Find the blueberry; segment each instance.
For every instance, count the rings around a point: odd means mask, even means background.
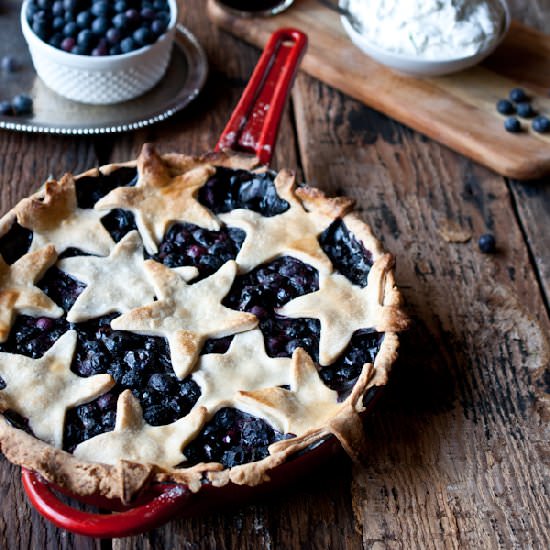
[[[63,30],[63,34],[67,37],[76,37],[79,31],[79,28],[76,22],[71,21],[67,23],[66,23],[64,28]]]
[[[76,17],[76,22],[80,29],[89,29],[93,20],[93,16],[90,11],[86,10],[85,11],[79,12]]]
[[[122,30],[125,30],[128,26],[128,22],[125,14],[123,13],[118,13],[112,18],[112,22],[115,28]]]
[[[15,115],[24,114],[32,113],[33,103],[32,99],[28,95],[20,94],[15,96],[12,100],[12,105]]]
[[[96,48],[92,49],[91,54],[93,56],[104,56],[108,55],[110,50],[109,49],[107,45],[102,43],[103,44],[99,44]]]
[[[75,47],[76,43],[75,39],[72,37],[68,37],[64,39],[63,39],[60,45],[61,49],[67,52],[71,52],[74,47]]]
[[[145,20],[150,20],[150,21],[154,20],[156,15],[154,10],[148,7],[146,7],[141,10],[140,14],[142,19]]]
[[[494,253],[496,250],[496,244],[495,237],[491,234],[484,234],[480,236],[478,241],[478,245],[481,252],[488,254]]]
[[[109,30],[110,22],[106,17],[99,17],[94,19],[91,25],[91,30],[95,33],[101,36],[105,36],[108,30]]]
[[[121,41],[120,46],[122,53],[129,53],[134,50],[138,48],[137,47],[133,38],[132,37],[128,37],[126,38],[125,38]]]
[[[496,107],[498,112],[502,114],[509,115],[514,113],[515,109],[513,104],[510,100],[502,99],[497,102]]]
[[[64,29],[65,25],[65,20],[64,18],[60,16],[56,16],[53,20],[52,25],[52,29],[55,31],[61,31]]]
[[[53,0],[36,0],[36,3],[39,9],[46,10],[47,10],[52,7],[53,3]]]
[[[139,24],[140,20],[140,15],[138,11],[134,9],[130,9],[125,12],[125,14],[126,18],[129,25],[134,28]]]
[[[63,3],[61,0],[57,0],[53,3],[52,8],[52,12],[53,16],[64,16],[65,10]]]
[[[34,3],[30,2],[27,7],[26,17],[30,25],[32,21],[34,14],[38,11],[38,7]]]
[[[530,118],[534,117],[536,113],[529,102],[517,102],[516,107],[517,115],[523,118]]]
[[[523,102],[528,100],[528,97],[524,89],[520,88],[513,88],[509,93],[509,97],[511,101],[516,102]]]
[[[167,23],[164,21],[157,19],[156,19],[152,22],[151,26],[151,30],[154,35],[158,37],[164,33],[167,27]]]
[[[0,114],[3,115],[13,115],[14,113],[13,107],[11,103],[12,102],[7,101],[3,100],[5,101],[0,101]]]
[[[166,0],[154,0],[153,4],[153,8],[157,11],[159,11],[167,9],[167,4]]]
[[[14,57],[9,55],[5,55],[7,56],[3,56],[0,62],[0,66],[3,71],[11,73],[16,71],[17,69],[17,63]]]
[[[139,27],[133,34],[134,41],[140,46],[144,46],[149,44],[154,41],[154,36],[152,32],[148,28],[144,27]]]
[[[533,130],[539,133],[546,133],[550,132],[550,120],[547,116],[539,115],[533,120],[532,125]]]
[[[109,15],[110,10],[109,3],[105,0],[96,0],[92,5],[91,10],[93,14],[97,17],[105,17]]]
[[[125,12],[128,8],[128,4],[127,4],[126,0],[117,0],[114,5],[114,11],[117,13],[121,13]]]
[[[47,40],[50,30],[50,26],[47,21],[38,20],[34,20],[32,24],[32,29],[35,34],[40,38],[45,41]]]
[[[521,132],[521,124],[519,120],[515,117],[510,117],[505,120],[504,124],[505,130],[512,133],[516,133]]]
[[[84,50],[84,53],[88,53],[92,48],[95,42],[96,42],[96,38],[94,34],[89,30],[85,29],[78,33],[77,38],[77,45]]]
[[[113,28],[111,28],[106,31],[105,35],[108,42],[113,45],[117,45],[120,42],[121,38],[121,33],[119,29]]]
[[[76,12],[79,8],[80,2],[79,0],[63,0],[63,4],[66,11],[72,12]]]

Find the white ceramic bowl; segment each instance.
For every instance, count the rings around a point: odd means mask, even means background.
[[[156,42],[127,54],[103,56],[91,56],[70,54],[45,43],[32,31],[25,16],[27,8],[28,0],[22,4],[21,19],[23,34],[28,44],[34,66],[38,75],[47,86],[59,94],[72,100],[92,104],[112,104],[132,99],[141,95],[158,83],[165,73],[170,57],[176,27],[177,15],[176,0],[168,0],[170,8],[171,16],[167,30]]]
[[[505,17],[501,33],[481,51],[473,55],[443,59],[431,60],[409,55],[398,54],[378,47],[356,30],[346,15],[342,15],[341,20],[345,30],[354,44],[370,57],[382,64],[400,72],[414,76],[438,76],[453,73],[475,65],[479,63],[493,52],[502,41],[509,30],[511,19],[509,8],[505,0],[502,1]],[[344,10],[347,2],[340,2]]]

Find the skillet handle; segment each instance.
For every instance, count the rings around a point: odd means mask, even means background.
[[[155,528],[171,519],[192,496],[191,492],[182,485],[168,485],[164,491],[147,503],[122,512],[103,515],[79,511],[61,502],[46,482],[35,473],[22,467],[22,478],[23,486],[30,501],[41,515],[59,527],[77,534],[100,538],[115,538],[133,535]]]
[[[307,35],[293,28],[283,28],[273,33],[269,39],[246,88],[216,146],[216,151],[229,150],[254,154],[262,164],[269,164],[272,156],[279,126],[285,104],[294,80],[298,67],[307,47]]]

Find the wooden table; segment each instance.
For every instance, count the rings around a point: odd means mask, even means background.
[[[270,500],[195,519],[175,521],[142,537],[109,541],[92,540],[62,532],[44,521],[28,504],[21,487],[18,469],[0,457],[0,548],[192,549],[253,548],[396,548],[549,548],[549,397],[550,205],[550,180],[527,182],[508,181],[306,76],[299,75],[281,130],[274,165],[295,167],[304,179],[332,193],[343,193],[356,199],[362,214],[398,259],[397,276],[415,325],[403,338],[402,353],[382,401],[365,425],[371,452],[367,465],[352,468],[346,458],[336,459],[318,478],[310,478]],[[97,164],[134,158],[144,140],[156,142],[162,151],[202,152],[214,144],[246,82],[259,52],[217,29],[207,21],[203,0],[181,1],[181,20],[197,35],[210,57],[211,75],[203,94],[189,109],[166,122],[138,132],[110,137],[57,137],[0,132],[0,181],[2,213],[50,174],[59,176],[67,169],[77,173]],[[545,30],[550,26],[550,0],[514,0],[510,2],[515,17]],[[496,234],[499,253],[485,256],[477,249],[477,238],[486,231]],[[472,234],[469,243],[448,242],[455,228]]]

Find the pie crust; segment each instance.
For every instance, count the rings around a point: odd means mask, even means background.
[[[360,218],[352,212],[353,202],[346,198],[327,198],[319,189],[297,184],[292,173],[283,169],[275,179],[276,193],[290,205],[285,212],[270,217],[241,208],[217,216],[198,201],[197,192],[220,167],[265,173],[254,157],[227,152],[193,156],[174,154],[160,155],[147,143],[136,161],[99,167],[78,176],[65,175],[60,181],[48,181],[38,193],[21,201],[0,220],[0,236],[7,234],[15,220],[34,234],[30,250],[9,267],[0,257],[0,335],[5,342],[16,312],[60,317],[64,312],[33,284],[67,247],[77,247],[90,255],[59,259],[55,265],[88,285],[68,313],[68,321],[77,322],[115,311],[121,314],[110,323],[113,329],[165,337],[169,343],[173,369],[180,379],[190,373],[201,388],[201,395],[189,414],[168,425],[152,426],[145,422],[139,402],[128,389],[118,396],[115,430],[85,440],[71,453],[60,449],[60,409],[107,390],[114,382],[109,374],[80,378],[67,368],[67,354],[77,338],[66,332],[39,360],[17,355],[20,364],[46,366],[56,362],[56,348],[65,359],[65,374],[55,379],[56,393],[65,396],[70,383],[84,386],[70,399],[45,406],[37,404],[38,410],[57,423],[51,434],[36,429],[49,443],[24,432],[0,413],[0,450],[12,462],[39,472],[46,480],[78,496],[100,495],[129,502],[150,482],[179,482],[198,492],[205,480],[218,487],[231,483],[253,485],[269,480],[269,471],[296,453],[334,435],[352,458],[359,459],[365,443],[360,414],[364,409],[363,399],[371,387],[385,385],[398,348],[398,333],[409,325],[394,278],[394,261]],[[298,347],[289,358],[270,358],[261,347],[263,340],[255,314],[227,308],[221,302],[236,276],[281,256],[292,256],[319,270],[319,290],[294,298],[277,311],[283,316],[316,318],[321,321],[320,366],[330,363],[342,352],[356,329],[374,329],[385,334],[373,363],[365,363],[349,395],[340,401],[336,392],[324,384],[309,353]],[[281,432],[294,435],[271,444],[266,458],[228,468],[217,462],[203,462],[185,468],[185,446],[220,408],[228,406],[259,417]],[[247,233],[238,256],[207,277],[192,283],[197,271],[191,267],[170,268],[151,259],[141,260],[143,247],[151,254],[156,253],[165,232],[175,223],[191,223],[212,231],[226,225],[243,229]],[[355,285],[337,271],[319,244],[320,233],[338,218],[372,256],[373,262],[365,288]],[[137,167],[139,176],[135,187],[118,187],[99,200],[93,209],[78,208],[74,185],[80,178],[111,174],[121,167]],[[6,362],[13,354],[0,352],[0,374],[5,383],[0,392],[0,412],[13,409],[28,419],[31,427],[41,425],[22,405],[24,390],[11,393]],[[138,229],[116,244],[99,220],[113,207],[133,211]],[[235,335],[226,353],[198,355],[206,338]],[[26,375],[33,392],[40,381]]]

